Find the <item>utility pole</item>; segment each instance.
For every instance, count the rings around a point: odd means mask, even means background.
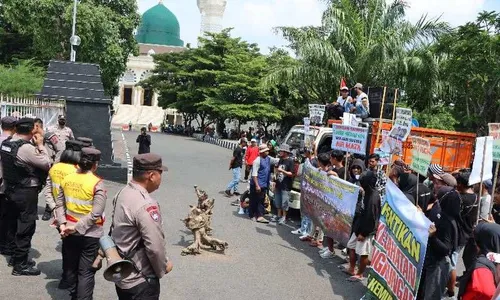
[[[71,63],[76,61],[76,53],[75,46],[79,46],[81,42],[81,38],[76,35],[76,26],[77,8],[78,0],[74,0],[73,13],[72,32],[72,34],[70,38],[71,50],[70,59]]]

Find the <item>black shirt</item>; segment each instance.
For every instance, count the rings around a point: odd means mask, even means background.
[[[477,222],[479,205],[478,204],[478,198],[476,194],[465,193],[467,194],[460,194],[461,200],[461,216],[464,223],[463,230],[467,237],[473,237],[473,230]]]
[[[232,169],[240,167],[242,167],[243,155],[243,149],[239,146],[238,146],[234,149],[233,154],[234,159],[231,165],[231,167]]]
[[[291,190],[293,181],[292,180],[293,178],[285,175],[284,173],[278,172],[277,171],[276,178],[276,189],[289,191]],[[277,167],[282,169],[288,172],[293,172],[294,168],[294,163],[293,159],[289,158],[283,159],[284,158],[280,159],[278,164]]]
[[[151,137],[149,134],[141,134],[137,137],[136,142],[140,144],[139,145],[138,154],[150,153]]]
[[[349,176],[345,177],[346,175],[346,170],[344,166],[343,167],[336,169],[338,168],[332,167],[332,171],[336,172],[339,178],[343,180],[345,179],[343,178],[347,178],[344,180],[349,180],[350,178]]]

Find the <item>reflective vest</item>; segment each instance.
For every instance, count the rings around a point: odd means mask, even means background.
[[[55,200],[57,198],[59,192],[59,188],[64,178],[68,175],[74,173],[76,173],[77,169],[75,165],[60,162],[53,165],[49,171],[49,175],[52,183],[52,194]]]
[[[75,173],[67,175],[62,181],[61,186],[64,193],[66,205],[66,219],[71,222],[76,223],[83,217],[91,213],[93,206],[94,190],[96,185],[102,180],[91,172],[87,173]],[[103,218],[99,218],[96,224],[102,226],[104,222]]]

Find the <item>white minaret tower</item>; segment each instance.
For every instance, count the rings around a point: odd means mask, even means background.
[[[197,0],[197,4],[201,14],[201,24],[200,35],[204,36],[205,32],[211,32],[216,33],[222,31],[222,21],[227,2],[227,0]]]

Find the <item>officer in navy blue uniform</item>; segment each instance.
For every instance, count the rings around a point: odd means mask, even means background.
[[[34,125],[34,120],[30,118],[22,118],[16,122],[16,133],[10,138],[3,141],[0,148],[0,153],[3,172],[3,178],[5,185],[5,193],[9,209],[8,231],[15,232],[14,240],[6,242],[13,248],[13,268],[12,275],[19,276],[24,275],[31,276],[40,274],[40,270],[34,267],[34,263],[28,260],[32,237],[35,233],[38,207],[38,195],[46,179],[47,173],[51,166],[50,158],[44,145],[44,137],[39,133],[33,133]]]

